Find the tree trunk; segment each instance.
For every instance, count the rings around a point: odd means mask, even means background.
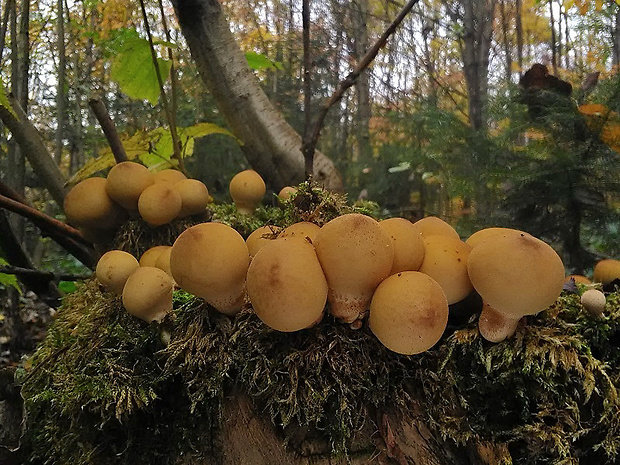
[[[612,58],[614,66],[620,66],[620,8],[617,8],[614,17],[614,23],[612,31],[613,49],[613,58]]]
[[[356,131],[357,145],[357,158],[362,163],[368,163],[372,157],[372,148],[370,142],[370,136],[369,127],[371,116],[370,91],[370,71],[366,68],[360,75],[355,85],[357,93]],[[354,12],[354,35],[355,58],[358,63],[362,59],[368,48],[368,28],[367,24],[368,16],[368,0],[357,0],[355,3],[356,8]]]
[[[553,0],[549,0],[548,4],[549,6],[550,18],[551,40],[550,47],[551,45],[552,59],[552,64],[553,74],[557,76],[558,74],[557,48],[557,43],[555,27],[555,20],[553,6]]]
[[[508,14],[506,10],[506,4],[505,0],[501,0],[500,4],[500,8],[502,27],[502,37],[505,56],[505,64],[506,80],[509,84],[512,80],[512,61],[511,44],[508,35],[509,25],[509,21]]]
[[[516,0],[515,26],[516,30],[517,50],[517,61],[520,75],[522,73],[523,63],[523,38],[522,15],[522,0]]]
[[[57,5],[57,25],[56,23],[58,64],[57,79],[56,114],[57,122],[55,152],[54,157],[56,164],[60,165],[62,160],[63,144],[65,134],[67,106],[67,97],[65,89],[66,83],[66,62],[65,41],[64,18],[64,0],[58,0]]]
[[[219,0],[173,0],[180,26],[202,78],[206,83],[230,127],[243,144],[242,148],[251,166],[264,177],[268,185],[276,191],[287,185],[294,185],[304,180],[304,158],[300,149],[302,144],[301,137],[285,120],[268,99],[255,76],[251,72],[243,55],[230,30]],[[328,189],[334,191],[343,191],[342,180],[332,161],[322,154],[317,152],[314,159],[314,179]]]

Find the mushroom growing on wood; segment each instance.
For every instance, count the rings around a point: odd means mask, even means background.
[[[108,174],[106,184],[106,191],[110,198],[127,210],[134,211],[138,211],[138,200],[141,194],[144,190],[155,182],[153,174],[144,166],[138,163],[126,161],[117,164],[111,168]]]
[[[327,298],[328,286],[322,269],[312,245],[301,237],[283,237],[265,244],[253,258],[247,273],[247,292],[255,312],[264,323],[275,330],[287,332],[297,331],[311,326],[322,317]]]
[[[121,250],[110,250],[101,256],[97,264],[95,273],[98,280],[108,291],[121,296],[125,283],[128,278],[139,266],[137,259],[129,253]]]
[[[415,271],[419,269],[422,263],[425,251],[421,233],[410,221],[404,218],[395,217],[380,221],[379,225],[387,232],[391,239],[394,247],[394,261],[390,274],[394,274],[403,271]]]
[[[415,271],[406,271],[391,276],[384,280],[375,291],[370,305],[369,324],[370,329],[381,342],[389,349],[400,354],[412,355],[426,351],[438,342],[446,328],[447,324],[449,311],[447,299],[439,284],[429,276]]]
[[[163,271],[157,268],[151,267],[138,267],[129,277],[123,289],[122,296],[123,305],[130,314],[148,322],[156,321],[159,322],[173,309],[173,295],[174,283],[171,277]]]
[[[108,230],[117,227],[121,222],[126,214],[119,205],[114,202],[107,193],[106,188],[106,179],[98,177],[94,177],[83,180],[73,187],[66,196],[63,204],[65,213],[69,222],[79,227],[94,228],[101,230]]]
[[[394,248],[390,237],[376,220],[362,214],[352,213],[337,217],[322,226],[314,241],[315,248],[329,285],[328,299],[330,311],[340,321],[350,323],[362,318],[366,312],[374,291],[381,281],[389,275],[394,260]]]
[[[229,192],[239,212],[246,214],[252,214],[259,204],[264,196],[266,191],[266,186],[261,176],[255,170],[245,170],[235,175],[232,179],[229,185]]]
[[[564,282],[564,266],[559,256],[548,244],[524,232],[517,234],[506,232],[497,234],[473,248],[470,253],[467,265],[470,279],[474,287],[487,305],[483,309],[480,320],[479,328],[483,337],[488,338],[494,327],[505,326],[512,320],[512,331],[506,330],[505,337],[510,337],[516,328],[516,323],[524,316],[538,313],[554,303],[561,293]],[[491,311],[496,313],[487,315]]]
[[[172,183],[166,182],[156,182],[144,190],[140,196],[138,206],[141,217],[151,226],[160,226],[168,223],[177,217],[182,207],[182,200],[180,195]]]
[[[220,223],[209,222],[192,226],[179,235],[172,247],[170,258],[170,266],[172,275],[178,286],[190,293],[202,298],[220,312],[229,315],[233,315],[239,311],[243,303],[245,293],[244,289],[245,281],[250,259],[248,249],[242,236],[230,226]]]

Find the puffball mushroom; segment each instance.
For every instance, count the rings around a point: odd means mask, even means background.
[[[172,247],[167,247],[159,253],[155,262],[155,267],[160,269],[164,271],[172,277],[170,266],[170,258]]]
[[[468,258],[467,267],[471,282],[486,304],[499,315],[487,319],[497,325],[502,324],[503,319],[517,321],[526,315],[536,314],[554,303],[562,291],[564,280],[564,266],[558,254],[546,243],[524,232],[517,234],[507,232],[497,234],[472,248]],[[481,336],[486,337],[481,326]],[[505,336],[510,337],[513,332]]]
[[[65,213],[69,222],[80,227],[103,229],[112,229],[119,225],[124,216],[123,210],[108,195],[106,189],[106,179],[98,177],[94,177],[85,179],[74,186],[65,197],[63,205]]]
[[[140,266],[144,267],[145,266],[155,267],[157,259],[162,252],[167,249],[171,249],[171,246],[161,245],[157,246],[154,246],[145,251],[140,258],[139,261]]]
[[[423,260],[419,271],[428,275],[438,282],[445,294],[450,305],[458,302],[465,298],[474,290],[468,274],[467,263],[471,248],[467,243],[448,235],[430,235],[423,238],[425,250]]]
[[[179,287],[190,293],[202,298],[220,312],[229,315],[235,315],[243,305],[245,280],[250,260],[248,249],[242,236],[230,226],[220,223],[209,222],[192,226],[179,235],[172,247],[170,259],[170,266],[173,277]]]
[[[279,237],[294,237],[308,238],[312,244],[313,243],[320,228],[319,226],[314,223],[310,222],[302,221],[293,224],[285,228]]]
[[[162,270],[152,267],[138,267],[128,278],[122,292],[122,301],[125,308],[130,314],[145,321],[150,322],[155,321],[160,322],[173,309],[173,296],[174,282],[171,277]]]
[[[265,245],[278,237],[278,235],[282,229],[280,226],[265,225],[260,227],[255,230],[247,237],[246,242],[250,257],[253,258],[260,249]]]
[[[336,217],[321,227],[314,241],[316,252],[325,274],[329,287],[328,300],[331,313],[342,322],[351,323],[365,315],[374,291],[381,281],[389,275],[394,260],[394,248],[390,237],[376,220],[362,214],[352,213]]]
[[[263,246],[254,257],[249,267],[247,275],[247,292],[254,311],[263,322],[273,329],[285,332],[297,331],[314,325],[322,316],[327,299],[328,287],[327,282],[313,246],[301,237],[285,237],[271,241]]]
[[[610,259],[604,259],[597,262],[594,267],[593,274],[593,281],[599,283],[608,284],[617,279],[620,279],[620,260]]]
[[[278,195],[278,199],[281,201],[289,200],[293,194],[297,193],[297,188],[290,186],[285,186],[279,191]]]
[[[151,226],[160,226],[168,223],[177,217],[182,207],[182,197],[171,182],[161,182],[157,182],[145,189],[140,196],[138,203],[139,212],[142,218]]]
[[[521,233],[522,231],[514,229],[509,228],[495,227],[489,227],[477,231],[472,234],[465,242],[472,247],[474,247],[478,244],[499,233]]]
[[[394,262],[390,274],[394,274],[403,271],[417,271],[421,265],[424,255],[424,244],[419,230],[407,219],[395,217],[380,221],[379,225],[387,232],[391,239],[394,247]]]
[[[565,277],[565,283],[569,283],[572,279],[575,283],[582,284],[591,284],[591,280],[586,277],[582,275],[581,275],[572,274]]]
[[[261,176],[255,170],[245,170],[235,175],[232,179],[229,185],[229,192],[239,212],[246,214],[252,214],[261,201],[265,194],[266,190],[265,184]]]
[[[515,318],[506,316],[492,308],[488,303],[484,302],[479,318],[478,325],[481,336],[489,342],[498,343],[503,341],[514,334],[521,318],[519,317]]]
[[[431,216],[420,219],[413,224],[416,229],[422,236],[439,235],[448,235],[460,240],[460,236],[452,226],[438,217]]]
[[[203,182],[195,179],[184,179],[174,184],[175,189],[179,192],[182,202],[181,210],[178,215],[178,216],[182,218],[193,215],[205,213],[207,205],[211,200],[207,187]]]
[[[597,318],[601,318],[603,314],[606,303],[606,298],[604,293],[598,290],[594,289],[589,289],[584,292],[581,297],[581,302],[585,310],[591,315]]]
[[[182,180],[187,179],[184,173],[178,170],[174,169],[164,169],[153,174],[154,180],[156,182],[168,182],[174,184]]]
[[[406,271],[392,275],[384,280],[375,291],[370,305],[369,328],[385,347],[399,354],[411,355],[420,353],[429,349],[438,342],[446,328],[448,319],[449,308],[447,299],[440,286],[436,281],[427,275],[416,271]]]
[[[97,263],[95,273],[98,280],[108,291],[121,296],[125,284],[128,278],[139,266],[137,259],[129,253],[121,250],[110,250],[101,256]]]
[[[134,211],[138,211],[138,200],[141,194],[144,190],[155,182],[153,174],[144,166],[138,163],[126,161],[117,164],[111,168],[107,176],[106,191],[110,198],[127,210]]]

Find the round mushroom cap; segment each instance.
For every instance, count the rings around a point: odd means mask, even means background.
[[[440,284],[447,298],[450,305],[458,302],[465,298],[474,290],[468,274],[467,265],[468,259],[471,249],[469,245],[459,239],[446,235],[430,235],[423,238],[425,249],[424,256],[419,271],[428,275]]]
[[[460,240],[460,236],[454,228],[442,219],[433,216],[429,216],[421,219],[413,223],[416,229],[423,237],[433,235],[448,235]]]
[[[314,241],[316,252],[325,274],[329,286],[328,301],[330,305],[330,312],[341,321],[350,323],[364,316],[374,291],[381,281],[387,277],[391,271],[394,257],[394,248],[390,237],[377,221],[368,216],[352,213],[336,217],[321,227]]]
[[[279,191],[278,196],[279,200],[282,201],[289,200],[293,194],[297,193],[297,188],[290,186],[285,186]]]
[[[328,285],[313,246],[301,237],[283,237],[265,244],[253,258],[247,273],[247,292],[255,312],[264,323],[273,329],[285,332],[297,331],[314,325],[322,316],[327,299]]]
[[[161,245],[155,246],[150,248],[143,253],[140,258],[139,261],[140,266],[144,267],[145,266],[156,267],[155,265],[160,253],[167,249],[171,249],[171,246]]]
[[[152,267],[138,267],[128,278],[122,293],[122,301],[125,308],[130,314],[145,321],[150,322],[155,321],[160,322],[173,309],[173,295],[174,283],[171,277],[162,270]]]
[[[85,179],[77,184],[69,191],[64,200],[63,204],[65,213],[69,222],[80,227],[103,229],[112,229],[118,226],[122,221],[125,215],[119,205],[112,201],[106,190],[107,179],[97,177]]]
[[[419,269],[422,263],[425,251],[422,236],[417,228],[408,220],[404,218],[395,217],[380,221],[379,225],[387,232],[391,239],[394,247],[394,262],[390,274],[394,274],[403,271],[415,271]]]
[[[439,284],[429,276],[416,271],[406,271],[389,276],[379,285],[374,293],[370,306],[369,323],[370,329],[385,347],[397,353],[408,355],[416,354],[426,351],[438,342],[446,328],[448,319],[449,309],[447,300]]]
[[[155,267],[160,269],[164,271],[172,277],[170,266],[170,258],[172,247],[170,246],[162,250],[157,256],[155,263]]]
[[[178,286],[190,293],[202,298],[220,312],[229,315],[233,315],[239,311],[243,303],[245,280],[250,260],[247,246],[242,236],[231,227],[222,223],[207,222],[192,226],[179,235],[172,247],[170,259],[170,264],[172,275]]]
[[[312,243],[313,243],[320,229],[320,227],[314,223],[305,221],[301,221],[293,224],[285,228],[279,237],[296,237],[307,238]]]
[[[253,258],[260,249],[266,244],[277,238],[282,228],[278,226],[266,225],[260,227],[255,230],[247,237],[246,242],[250,257]]]
[[[497,311],[505,315],[515,318],[537,313],[554,303],[561,293],[564,282],[564,267],[561,259],[551,246],[525,232],[518,234],[500,233],[481,243],[471,250],[467,265],[471,282],[484,301]]]
[[[97,264],[95,273],[98,280],[108,291],[121,296],[125,283],[128,278],[139,266],[137,259],[129,253],[121,250],[110,250],[101,256]]]
[[[180,195],[172,183],[166,182],[156,182],[144,190],[140,196],[138,204],[139,213],[144,220],[151,226],[159,226],[169,223],[177,217],[182,207],[182,200]]]
[[[581,297],[581,302],[586,311],[591,315],[597,317],[601,317],[604,311],[606,303],[606,298],[604,293],[598,290],[594,289],[589,289],[584,292]]]
[[[164,169],[153,174],[155,182],[168,182],[172,184],[176,184],[178,182],[187,178],[184,173],[178,170],[174,169]]]
[[[263,179],[255,170],[245,170],[235,175],[232,179],[229,185],[229,192],[238,210],[242,213],[248,214],[252,214],[264,196],[266,191],[266,187]]]
[[[593,274],[593,281],[599,283],[608,284],[617,279],[620,279],[620,260],[610,259],[604,259],[597,262],[594,267]]]
[[[205,213],[207,206],[211,200],[207,187],[203,182],[195,179],[184,179],[174,184],[181,197],[182,202],[182,206],[178,216],[182,218],[185,217],[198,214]]]
[[[153,174],[144,166],[138,163],[126,161],[117,164],[111,168],[107,176],[106,191],[110,198],[127,210],[135,212],[138,208],[138,200],[141,194],[144,190],[155,182]]]
[[[572,279],[575,283],[582,284],[591,284],[591,280],[589,279],[585,276],[581,275],[572,274],[565,277],[565,283],[569,283]]]
[[[519,234],[523,231],[509,228],[497,227],[489,227],[477,231],[472,234],[465,242],[472,247],[474,247],[478,244],[484,241],[498,233],[515,233]]]

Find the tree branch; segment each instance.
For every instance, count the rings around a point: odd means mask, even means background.
[[[115,126],[103,102],[97,99],[91,98],[88,102],[90,108],[97,119],[105,135],[114,157],[117,163],[129,161]]]
[[[14,266],[0,266],[0,273],[15,275],[21,277],[25,276],[34,277],[43,280],[59,282],[57,281],[78,281],[87,279],[91,277],[90,275],[77,275],[62,273],[58,273]]]
[[[343,96],[345,91],[354,85],[359,76],[370,64],[375,58],[379,51],[386,43],[388,38],[395,31],[412,8],[417,4],[419,0],[409,0],[393,21],[350,73],[341,81],[339,86],[329,99],[323,106],[313,126],[312,131],[307,131],[301,150],[305,159],[305,166],[312,166],[315,151],[325,118],[330,108],[338,102]],[[305,111],[309,111],[306,107]]]

